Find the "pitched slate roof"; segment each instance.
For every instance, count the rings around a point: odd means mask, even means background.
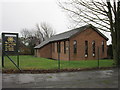
[[[74,35],[83,31],[86,30],[86,29],[92,27],[90,28],[94,28],[95,31],[99,33],[97,34],[99,34],[107,40],[109,39],[105,36],[98,30],[93,26],[90,24],[88,25],[82,26],[82,27],[71,30],[63,33],[58,34],[54,36],[53,36],[50,38],[44,41],[40,44],[39,45],[34,47],[35,49],[40,48],[49,43],[54,41],[58,41],[68,39]]]

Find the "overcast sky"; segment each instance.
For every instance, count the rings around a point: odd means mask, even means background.
[[[67,20],[65,16],[65,13],[61,11],[61,10],[57,4],[57,0],[33,0],[35,1],[29,0],[30,1],[26,0],[22,1],[16,0],[17,1],[10,0],[9,2],[7,1],[2,2],[2,31],[5,31],[18,32],[23,28],[28,28],[30,29],[35,27],[36,23],[46,22],[50,24],[56,31],[58,33],[63,31],[67,29]]]
[[[56,32],[59,33],[69,30],[70,22],[66,14],[57,4],[57,0],[1,0],[0,3],[0,33],[3,32],[18,32],[18,33],[24,28],[26,28],[31,29],[36,27],[34,26],[38,23],[39,24],[42,22],[46,22],[51,25]],[[110,39],[108,43],[108,44],[111,43]],[[107,37],[110,38],[108,34],[107,33]],[[105,31],[104,33],[106,34]]]

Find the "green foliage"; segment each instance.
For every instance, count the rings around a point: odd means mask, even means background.
[[[54,60],[42,58],[32,56],[22,55],[20,57],[20,68],[23,69],[57,69],[58,67],[58,60]],[[84,61],[86,60],[76,61],[64,61],[62,60],[60,61],[61,65],[61,69],[76,68],[88,68],[97,67],[98,65],[98,61],[96,60],[88,60]],[[100,60],[100,67],[111,67],[113,64],[113,60]],[[5,67],[2,69],[17,69],[6,56],[5,58]],[[14,60],[17,64],[17,57],[13,56],[9,56]]]

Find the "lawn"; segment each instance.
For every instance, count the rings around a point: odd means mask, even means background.
[[[58,67],[58,60],[54,60],[42,58],[32,56],[22,55],[20,57],[20,68],[23,69],[57,69]],[[61,61],[63,60],[60,61],[61,65],[60,63],[61,69],[75,68],[73,69],[80,68],[90,68],[97,67],[98,65],[98,60],[90,60],[84,61],[86,60],[76,61]],[[113,63],[113,60],[100,60],[100,67],[112,67]],[[2,69],[17,69],[6,56],[5,58],[5,67]],[[14,56],[9,56],[16,62],[17,60],[15,56]]]

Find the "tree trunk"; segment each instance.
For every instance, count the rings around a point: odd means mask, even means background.
[[[117,64],[120,68],[120,26],[118,24],[117,36],[117,56],[118,54],[117,59]]]
[[[112,43],[113,47],[112,46],[113,50],[113,58],[115,62],[115,65],[120,66],[120,28],[118,28],[119,26],[117,24],[117,27],[114,33],[112,31],[111,35],[112,39]],[[115,27],[116,27],[116,26],[115,25]]]
[[[117,46],[116,44],[117,50],[116,49],[117,52],[117,64],[120,68],[120,26],[118,21],[117,35]]]
[[[119,26],[120,22],[120,0],[118,3],[118,53],[119,61],[118,62],[120,68],[120,24]]]
[[[115,14],[115,22],[113,22],[112,18],[112,14],[110,2],[107,2],[108,6],[109,14],[108,13],[110,21],[111,33],[112,40],[113,50],[113,58],[115,62],[116,67],[117,66],[120,66],[120,24],[119,26],[120,20],[120,9],[119,11],[120,5],[119,7],[120,3],[119,5],[120,2],[118,2],[118,6],[117,10]]]
[[[113,48],[112,46],[113,50],[113,58],[115,62],[116,67],[117,66],[120,66],[120,28],[117,28],[120,26],[116,25],[118,26],[115,31],[117,31],[115,33],[111,33],[112,41],[112,42]]]
[[[120,68],[120,24],[119,26],[120,20],[120,0],[118,3],[117,11],[116,15],[117,13],[116,18],[116,25],[117,29],[116,27],[117,35],[117,46],[116,44],[117,50],[116,49],[117,53],[117,64]]]
[[[118,66],[118,59],[119,61],[118,56],[117,49],[113,48],[113,58],[115,62],[115,65]]]
[[[120,66],[120,36],[119,37],[117,47],[117,53],[118,57],[117,59],[118,63],[117,61],[119,68]],[[120,35],[120,33],[118,34]],[[119,28],[119,30],[120,30],[120,29]]]

